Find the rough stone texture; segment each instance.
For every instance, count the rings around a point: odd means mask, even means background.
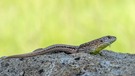
[[[62,53],[50,54],[37,56],[33,57],[25,58],[16,58],[8,59],[4,60],[0,59],[0,76],[135,76],[135,55],[131,54],[113,53],[115,52],[107,51],[102,51],[101,54],[103,55],[93,55],[85,53],[68,54]]]

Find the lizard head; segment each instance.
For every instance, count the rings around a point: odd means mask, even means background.
[[[92,52],[90,53],[95,54],[97,54],[103,49],[110,45],[115,41],[116,41],[116,37],[114,36],[108,36],[110,35],[106,36],[100,38],[96,40],[95,41],[96,43],[97,41],[97,44],[95,43],[96,46],[94,47]],[[93,41],[93,42],[94,42],[94,41]]]
[[[100,52],[101,50],[105,48],[111,44],[115,41],[116,41],[116,37],[115,36],[111,36],[110,35],[106,36],[93,40],[89,42],[87,42],[83,44],[82,43],[79,47],[80,50],[83,50],[87,52],[92,52],[96,54]]]
[[[97,38],[97,42],[101,44],[101,45],[108,44],[109,45],[115,41],[116,41],[116,37],[114,36],[108,36],[110,35],[102,37],[98,39]],[[96,41],[96,40],[95,39],[95,41]],[[99,44],[99,46],[100,46],[100,45]]]

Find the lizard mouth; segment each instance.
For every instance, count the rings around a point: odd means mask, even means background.
[[[108,46],[111,47],[111,43],[108,43]]]

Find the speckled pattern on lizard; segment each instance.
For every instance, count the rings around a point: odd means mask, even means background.
[[[116,41],[116,37],[114,36],[113,36],[107,35],[109,36],[104,36],[100,38],[87,42],[82,44],[78,46],[71,45],[61,44],[56,44],[49,46],[45,48],[36,49],[35,51],[29,53],[16,55],[9,56],[5,57],[5,59],[12,58],[21,58],[30,57],[34,56],[41,55],[48,53],[53,53],[64,52],[68,54],[76,53],[81,52],[83,52],[93,54],[99,54],[100,51],[105,48],[111,44],[115,41]]]

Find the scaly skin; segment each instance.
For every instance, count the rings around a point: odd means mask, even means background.
[[[94,54],[98,54],[101,50],[112,44],[112,43],[116,41],[116,37],[114,36],[105,36],[100,38],[99,38],[85,43],[80,45],[78,49],[78,52],[82,52]]]
[[[5,57],[5,59],[12,58],[21,58],[30,57],[34,56],[41,55],[48,53],[51,53],[64,52],[68,54],[76,53],[81,52],[89,53],[94,54],[98,54],[101,50],[105,48],[111,44],[115,41],[116,41],[116,37],[114,36],[105,36],[100,38],[99,38],[85,43],[80,45],[81,46],[77,46],[62,44],[58,44],[52,45],[46,48],[41,48],[34,51],[30,53],[22,54],[18,55],[14,55]]]

